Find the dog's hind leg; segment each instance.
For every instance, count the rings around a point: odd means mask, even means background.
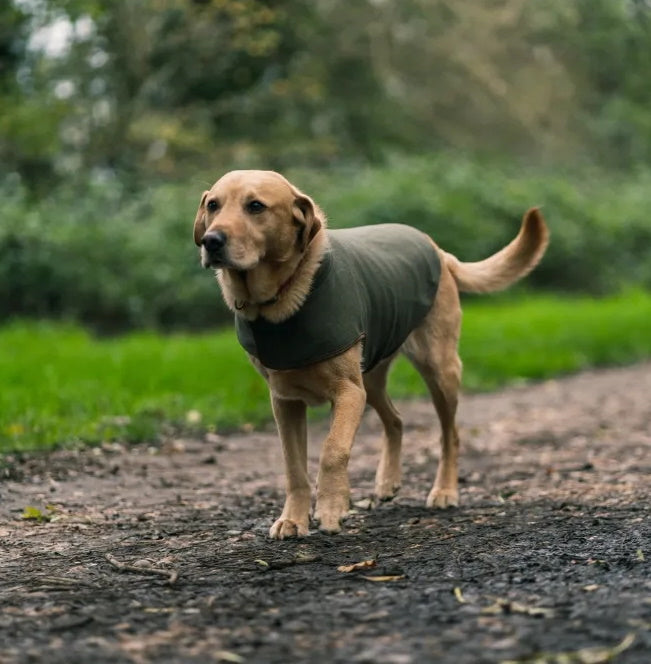
[[[389,398],[386,388],[388,371],[393,358],[389,358],[364,375],[364,384],[367,396],[367,403],[371,405],[377,413],[382,423],[384,431],[381,454],[375,480],[375,494],[378,499],[383,501],[392,499],[398,492],[401,482],[401,470],[402,420],[397,410]]]
[[[424,321],[410,336],[402,349],[426,382],[441,425],[441,453],[435,481],[427,499],[427,506],[441,508],[458,505],[458,457],[459,439],[455,420],[458,401],[462,365],[457,352],[461,315],[457,289],[451,284],[451,274],[443,269],[439,288],[434,305]]]
[[[454,357],[447,358],[448,366],[442,369],[433,364],[416,365],[427,384],[441,424],[441,454],[434,484],[427,498],[427,506],[441,508],[457,506],[459,502],[458,489],[458,457],[459,439],[455,419],[458,400],[457,396],[461,369],[461,364],[455,352]]]

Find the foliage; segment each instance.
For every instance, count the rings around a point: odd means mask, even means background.
[[[34,207],[20,194],[5,197],[0,225],[0,298],[2,315],[28,315],[36,317],[57,317],[80,321],[106,333],[137,327],[190,327],[206,326],[218,320],[221,299],[215,281],[200,269],[191,234],[191,209],[196,204],[189,188],[184,191],[170,187],[153,188],[124,202],[120,188],[98,186],[79,195],[62,191]]]
[[[396,159],[383,168],[369,168],[319,184],[318,179],[306,178],[311,190],[322,191],[319,199],[336,227],[397,221],[417,226],[431,235],[442,248],[467,261],[477,260],[489,255],[506,244],[515,234],[524,210],[539,205],[551,229],[551,242],[542,264],[526,279],[529,285],[550,290],[606,293],[631,284],[643,284],[651,288],[651,267],[648,250],[651,245],[651,229],[646,212],[651,184],[651,171],[640,169],[632,174],[621,174],[593,169],[530,169],[519,164],[472,159],[441,153],[434,159]]]
[[[651,66],[651,5],[645,0],[579,0],[573,3],[555,0],[556,11],[550,11],[550,6],[540,13],[541,24],[537,33],[538,39],[547,44],[560,56],[564,65],[572,70],[577,87],[575,94],[579,116],[584,122],[584,135],[593,143],[591,152],[598,159],[612,165],[627,167],[632,163],[648,163],[651,158],[651,120],[647,111],[651,102],[651,90],[646,73]]]
[[[157,435],[185,430],[197,433],[269,420],[270,410],[265,383],[252,367],[230,330],[216,334],[158,336],[142,332],[111,340],[95,339],[76,327],[50,324],[18,322],[0,329],[0,385],[0,452],[85,442],[153,440]],[[648,333],[648,322],[651,318],[651,295],[639,291],[601,300],[536,296],[514,301],[499,299],[465,304],[461,354],[465,364],[464,385],[471,389],[493,388],[508,382],[543,378],[596,365],[630,362],[651,357],[651,338]],[[402,397],[425,394],[422,382],[404,360],[399,362],[391,377],[391,394]]]
[[[541,205],[552,231],[552,241],[544,261],[525,282],[529,287],[560,291],[607,293],[632,284],[651,285],[651,265],[648,259],[651,231],[645,211],[651,206],[651,171],[643,170],[626,177],[590,171],[572,174],[459,158],[443,153],[432,159],[394,159],[386,167],[342,168],[328,171],[294,170],[288,174],[301,188],[311,193],[327,212],[333,227],[394,221],[410,223],[429,233],[443,248],[466,260],[478,260],[497,250],[515,235],[522,214],[531,205]],[[58,317],[82,322],[105,334],[133,328],[200,328],[231,320],[211,274],[200,268],[190,229],[200,194],[209,183],[198,179],[183,186],[161,185],[146,188],[132,196],[115,182],[89,186],[82,190],[58,189],[36,204],[20,189],[8,182],[0,201],[0,316]]]
[[[275,168],[382,160],[388,152],[449,148],[525,156],[534,163],[579,162],[595,158],[623,167],[651,159],[650,89],[647,76],[651,60],[651,5],[639,0],[552,0],[542,3],[513,0],[486,3],[481,0],[406,0],[402,2],[327,0],[115,0],[107,3],[94,0],[11,0],[0,11],[0,173],[16,173],[38,194],[54,181],[115,174],[135,186],[147,174],[177,179],[189,169],[263,162]]]

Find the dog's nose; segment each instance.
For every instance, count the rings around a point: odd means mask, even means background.
[[[217,230],[205,234],[202,239],[201,243],[209,253],[213,253],[217,252],[224,247],[227,241],[227,236],[223,231]]]

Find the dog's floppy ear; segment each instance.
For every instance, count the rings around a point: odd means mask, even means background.
[[[201,241],[206,230],[204,219],[205,209],[204,211],[204,206],[208,191],[204,191],[197,212],[194,223],[194,241],[197,246],[201,246]]]
[[[292,210],[294,222],[299,228],[298,243],[301,252],[305,251],[309,243],[326,224],[326,219],[324,213],[316,203],[309,197],[292,185],[291,189],[294,196],[294,201]]]

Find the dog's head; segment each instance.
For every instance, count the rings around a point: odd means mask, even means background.
[[[305,251],[310,241],[323,226],[324,220],[322,213],[316,204],[279,174],[272,171],[245,170],[229,172],[218,180],[209,190],[203,193],[194,223],[194,242],[200,247],[201,263],[206,268],[228,268],[240,271],[251,271],[262,263],[282,263]]]

